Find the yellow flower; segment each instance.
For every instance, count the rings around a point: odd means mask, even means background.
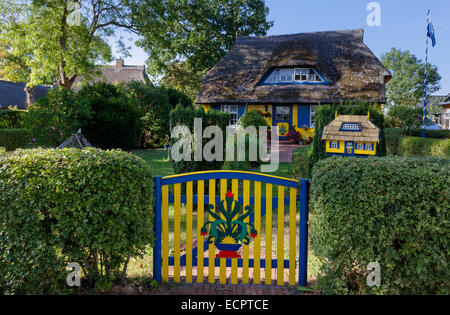
[[[236,244],[236,243],[235,239],[229,236],[227,236],[220,242],[223,244]]]

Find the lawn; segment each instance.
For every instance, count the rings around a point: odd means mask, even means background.
[[[132,152],[142,158],[150,165],[155,175],[167,176],[173,174],[173,170],[167,156],[167,151],[161,150],[142,150]],[[147,279],[151,277],[152,273],[152,249],[149,248],[143,258],[131,260],[128,272],[129,277],[134,278],[142,278]],[[320,263],[310,251],[308,259],[308,276],[309,280],[315,280]],[[276,257],[277,239],[277,209],[273,209],[272,220],[272,245],[273,257]],[[291,170],[294,163],[280,163],[278,171],[268,174],[288,178],[292,178]],[[288,252],[289,246],[288,242],[289,228],[289,220],[288,209],[285,207],[284,248],[285,258],[288,258]],[[185,209],[182,205],[181,214],[181,244],[183,244],[186,238],[185,211]],[[261,218],[261,246],[262,256],[265,249],[265,222],[265,218]],[[169,231],[173,231],[173,207],[169,205]],[[294,153],[294,160],[297,155],[306,153],[306,148],[298,148]],[[197,224],[196,215],[193,215],[193,234],[195,234]],[[170,233],[169,240],[169,248],[173,248],[173,233]],[[262,195],[265,195],[265,185],[262,185]],[[242,187],[240,187],[239,194],[242,194]],[[299,220],[299,214],[297,214],[297,224]],[[259,172],[259,168],[253,171]],[[274,190],[274,196],[278,192]],[[260,273],[264,275],[264,269]],[[298,241],[298,230],[296,238]],[[250,193],[253,194],[253,188]]]

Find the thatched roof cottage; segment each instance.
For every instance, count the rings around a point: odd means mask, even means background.
[[[240,116],[250,110],[260,110],[272,126],[283,125],[295,126],[304,133],[303,127],[313,128],[315,108],[319,104],[329,104],[351,100],[365,100],[375,103],[383,104],[386,102],[385,85],[391,78],[390,74],[378,59],[363,42],[364,30],[333,31],[274,36],[252,37],[239,37],[235,44],[225,57],[204,76],[203,83],[196,102],[205,107],[230,112],[233,118],[231,124],[236,123]]]

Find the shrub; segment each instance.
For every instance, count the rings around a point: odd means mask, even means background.
[[[18,148],[23,148],[31,142],[31,133],[29,129],[25,129],[0,129],[0,146],[4,147],[8,151],[12,151]]]
[[[385,130],[386,144],[387,154],[390,155],[398,155],[400,154],[399,150],[400,142],[401,138],[405,136],[406,132],[402,129],[398,128],[386,128]]]
[[[413,137],[404,137],[400,139],[399,148],[399,154],[406,156],[427,156],[446,157],[450,157],[450,139],[436,139]]]
[[[13,129],[24,128],[25,126],[25,122],[26,116],[28,112],[24,110],[14,109],[8,109],[4,110],[0,110],[0,129]]]
[[[443,139],[450,139],[450,130],[446,130],[445,129],[441,130],[425,130],[425,134],[426,138]],[[411,132],[411,136],[417,137],[421,137],[422,135],[422,129],[418,128],[417,129],[413,129]]]
[[[127,84],[127,92],[142,110],[145,114],[143,118],[144,130],[143,136],[141,142],[141,147],[146,149],[149,148],[159,148],[164,146],[165,136],[170,134],[170,126],[167,121],[170,111],[180,104],[184,107],[193,107],[192,102],[186,95],[176,90],[162,86],[155,86],[148,82],[144,83],[142,82],[134,81]]]
[[[386,116],[386,126],[393,128],[401,128],[408,132],[411,136],[411,130],[417,126],[421,125],[423,118],[423,110],[419,108],[413,108],[405,106],[393,106],[389,111]]]
[[[450,200],[450,172],[448,159],[425,158],[375,157],[366,159],[334,157],[319,162],[313,169],[311,203],[312,214],[311,221],[311,244],[313,252],[322,261],[320,283],[326,293],[353,294],[450,294],[450,289],[448,263],[450,259],[448,249],[450,238],[448,231]],[[378,261],[381,267],[381,287],[368,287],[366,281],[368,263]]]
[[[170,123],[171,129],[177,126],[185,126],[189,129],[192,136],[194,135],[194,118],[202,118],[202,133],[209,126],[217,126],[221,129],[224,138],[226,134],[226,128],[228,125],[231,118],[230,114],[216,111],[209,111],[205,112],[202,108],[186,108],[180,105],[170,112]],[[225,157],[225,146],[226,142],[223,138],[223,151],[224,153],[222,161],[206,161],[202,154],[202,161],[194,161],[193,139],[192,138],[190,149],[190,161],[176,161],[172,160],[172,164],[175,174],[209,170],[219,170],[222,168]],[[202,138],[202,148],[211,140]],[[173,145],[180,139],[172,137],[171,141]],[[214,135],[214,137],[221,136],[219,135]]]
[[[336,111],[340,115],[367,115],[370,111],[370,121],[380,128],[380,142],[377,146],[376,156],[386,156],[386,143],[384,129],[384,116],[378,109],[376,104],[372,105],[363,103],[357,103],[355,104],[325,105],[321,105],[317,109],[315,117],[315,127],[313,145],[313,151],[309,163],[309,168],[312,169],[316,162],[320,160],[328,157],[325,147],[325,141],[321,140],[324,127],[334,120]]]
[[[290,167],[289,173],[291,177],[299,179],[304,178],[310,178],[309,161],[312,153],[313,145],[308,145],[308,146],[300,148],[294,151],[293,159],[291,169]]]
[[[251,110],[253,111],[249,111],[242,116],[239,120],[239,124],[244,128],[246,128],[249,126],[254,126],[258,131],[260,126],[267,127],[268,127],[267,121],[265,119],[262,115],[261,112],[256,110]]]
[[[146,163],[138,157],[121,151],[104,151],[90,148],[85,150],[71,149],[56,150],[50,149],[19,150],[0,158],[0,190],[2,194],[0,201],[0,280],[0,292],[21,294],[46,293],[57,293],[66,286],[65,279],[68,274],[65,267],[69,261],[79,263],[91,284],[107,284],[124,271],[120,269],[127,261],[128,257],[140,256],[148,245],[153,243],[153,184],[151,171]]]
[[[58,146],[79,129],[86,127],[92,114],[89,104],[86,100],[75,95],[74,91],[62,87],[58,87],[49,91],[46,97],[41,98],[36,102],[28,106],[28,113],[26,123],[29,127],[38,144],[50,146]]]
[[[92,145],[104,149],[109,149],[120,148],[124,150],[130,150],[139,147],[144,126],[141,118],[145,115],[142,110],[136,103],[126,92],[122,86],[118,86],[101,82],[84,87],[79,91],[78,95],[87,100],[93,110],[93,114],[88,125],[83,128],[83,133]]]

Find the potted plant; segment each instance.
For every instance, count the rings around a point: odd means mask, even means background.
[[[231,191],[228,191],[226,195],[226,199],[220,202],[218,207],[219,213],[213,212],[214,206],[209,204],[206,210],[215,220],[206,222],[201,230],[201,235],[205,236],[209,233],[207,241],[210,245],[214,242],[215,246],[221,251],[215,256],[218,258],[241,258],[237,251],[241,248],[242,244],[248,245],[250,242],[250,237],[256,238],[257,232],[252,223],[244,223],[244,219],[250,216],[253,211],[251,206],[245,206],[245,212],[240,216],[241,206],[238,201],[234,201],[234,208],[233,205],[233,200],[234,196]]]
[[[291,130],[287,133],[287,137],[291,140],[292,143],[298,144],[300,142],[301,138],[301,133],[295,130]]]

